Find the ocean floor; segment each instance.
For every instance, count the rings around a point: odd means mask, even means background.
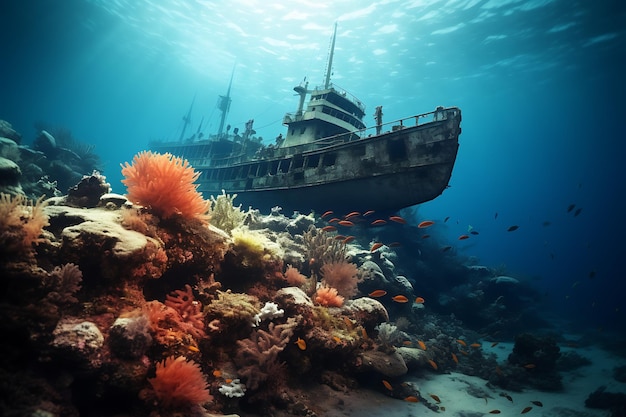
[[[532,390],[526,390],[522,392],[508,392],[496,387],[489,387],[486,380],[454,372],[447,374],[425,374],[419,377],[407,377],[403,382],[415,383],[423,396],[434,402],[429,396],[434,393],[440,400],[440,412],[434,411],[420,403],[412,403],[393,398],[381,391],[369,390],[357,390],[346,393],[334,391],[325,385],[307,395],[319,406],[313,411],[328,417],[358,416],[377,417],[408,417],[445,415],[456,417],[478,417],[487,415],[518,416],[527,407],[533,407],[524,415],[547,417],[605,417],[610,415],[609,411],[587,408],[584,403],[590,393],[605,385],[608,392],[625,392],[626,384],[616,381],[612,376],[613,367],[626,365],[626,358],[617,356],[597,347],[586,348],[563,348],[562,351],[575,350],[581,355],[591,360],[592,364],[570,372],[562,372],[564,389],[559,392],[543,392]],[[493,348],[485,348],[499,355],[499,361],[506,358],[513,347],[513,343],[502,343]],[[539,401],[543,406],[534,405],[531,401]],[[506,398],[505,394],[510,396],[512,401]],[[500,413],[492,412],[499,409]]]

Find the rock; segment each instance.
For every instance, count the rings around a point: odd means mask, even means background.
[[[495,284],[516,285],[520,283],[517,279],[512,277],[506,276],[498,276],[490,279],[490,283]]]
[[[402,357],[408,368],[411,369],[419,368],[425,366],[430,366],[428,363],[428,356],[426,351],[417,348],[405,347],[400,347],[395,350],[402,356]]]
[[[362,280],[359,286],[364,288],[373,289],[371,290],[381,288],[387,285],[388,283],[380,267],[374,262],[370,260],[367,260],[361,265],[359,269]]]
[[[129,203],[127,198],[123,195],[115,193],[105,193],[100,197],[99,206],[106,207],[110,205],[120,208],[125,205]]]
[[[287,316],[292,317],[299,314],[307,317],[311,316],[314,305],[312,301],[308,295],[298,287],[285,287],[277,291],[274,297],[274,301],[282,308],[286,311]]]
[[[57,325],[53,333],[53,340],[51,345],[63,352],[63,355],[70,359],[79,363],[93,363],[90,357],[98,352],[103,345],[104,341],[104,337],[96,325],[92,322],[73,319],[63,319]]]
[[[47,155],[52,155],[56,153],[56,148],[57,146],[55,138],[51,134],[44,130],[42,130],[35,140],[33,144],[34,149],[42,152]]]
[[[6,158],[15,162],[19,161],[20,154],[20,150],[16,142],[8,138],[2,137],[0,135],[0,157]]]
[[[404,375],[408,372],[407,366],[402,356],[397,352],[387,353],[379,351],[369,350],[361,353],[359,357],[361,360],[360,370],[365,372],[369,371],[373,371],[390,378],[398,377]]]
[[[16,163],[9,159],[0,156],[0,186],[12,186],[14,187],[19,186],[19,181],[22,174],[20,168]]]
[[[409,282],[407,278],[401,275],[397,275],[395,279],[396,286],[399,286],[401,290],[399,291],[405,294],[413,294],[414,289],[413,288],[412,284]]]
[[[369,332],[381,323],[389,321],[389,316],[385,307],[378,301],[368,297],[364,297],[351,300],[347,300],[342,309],[343,312],[362,325]]]
[[[83,176],[79,183],[68,189],[67,203],[71,206],[92,208],[98,205],[101,197],[111,191],[110,185],[106,182],[106,178],[102,175],[95,171],[90,176]]]
[[[146,316],[140,315],[133,317],[121,317],[117,318],[111,327],[109,333],[108,342],[112,352],[119,357],[127,359],[137,359],[146,353],[152,342],[152,338],[149,333],[150,329],[150,324]]]
[[[4,120],[0,120],[0,137],[7,138],[13,140],[18,146],[21,142],[22,136],[16,131],[15,131],[10,123]]]

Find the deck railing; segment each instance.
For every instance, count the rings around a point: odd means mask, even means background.
[[[377,136],[411,127],[424,125],[429,123],[446,120],[450,117],[455,117],[460,110],[456,107],[452,107],[446,108],[440,107],[433,111],[412,116],[361,129],[319,139],[309,143],[287,147],[275,147],[271,145],[263,149],[257,158],[250,158],[245,155],[233,155],[223,158],[212,158],[210,165],[212,167],[222,167],[244,162],[249,161],[261,160],[268,158],[278,158],[303,152],[312,151],[361,139]]]

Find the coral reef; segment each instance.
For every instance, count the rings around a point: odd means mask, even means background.
[[[201,194],[196,191],[197,186],[193,184],[200,174],[194,170],[187,161],[169,154],[159,154],[144,150],[135,156],[131,164],[122,165],[122,173],[126,178],[121,182],[128,187],[128,200],[148,208],[160,217],[167,218],[176,214],[186,218],[203,218],[209,210],[210,203],[204,200]]]

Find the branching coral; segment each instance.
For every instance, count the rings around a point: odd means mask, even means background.
[[[177,357],[170,357],[156,364],[156,377],[148,380],[151,385],[160,404],[166,408],[199,405],[209,402],[213,399],[208,390],[206,381],[199,365],[192,361],[187,361],[183,356]]]
[[[53,271],[48,274],[45,285],[49,290],[45,298],[45,300],[55,304],[70,303],[74,303],[78,301],[74,296],[74,293],[81,289],[82,273],[78,267],[70,262],[60,267],[55,267]]]
[[[131,202],[147,207],[160,217],[167,218],[177,214],[185,218],[203,218],[209,210],[210,205],[196,189],[198,187],[194,183],[200,174],[193,169],[187,161],[167,153],[161,154],[144,151],[134,156],[132,165],[128,164],[122,165],[122,173],[126,178],[121,182],[128,187],[128,197]]]
[[[327,286],[335,288],[339,294],[347,298],[349,298],[357,294],[358,290],[358,284],[359,280],[357,267],[355,264],[345,261],[326,263],[321,269],[321,273],[323,278],[322,283]]]
[[[323,231],[312,226],[310,226],[308,231],[303,234],[303,240],[306,251],[306,255],[312,271],[315,275],[319,275],[321,267],[325,264],[336,262],[342,262],[346,260],[346,245],[341,242],[336,240]]]
[[[48,217],[44,212],[44,208],[46,204],[41,198],[36,201],[27,200],[23,195],[18,195],[14,197],[8,194],[0,193],[0,254],[30,253],[32,249],[32,245],[40,242],[43,228],[49,224]]]
[[[238,194],[228,195],[222,189],[222,194],[217,197],[211,196],[211,224],[229,233],[237,227],[242,225],[244,220],[245,215],[241,210],[241,205],[235,206],[233,202],[237,195]]]
[[[271,374],[279,369],[278,354],[282,352],[289,342],[297,322],[295,318],[289,318],[285,324],[278,324],[270,323],[268,332],[260,329],[253,332],[250,338],[237,341],[239,348],[234,359],[238,369],[239,376],[246,379],[246,386],[251,390],[257,390],[261,384],[269,378]]]
[[[166,296],[165,305],[177,311],[183,323],[188,324],[185,327],[188,332],[197,338],[201,338],[205,336],[202,308],[201,304],[194,299],[193,293],[190,285],[186,284],[185,286],[185,290],[176,290],[171,294]]]
[[[316,303],[326,307],[341,307],[344,301],[344,297],[340,296],[335,288],[323,286],[318,289],[316,293],[315,298]]]

